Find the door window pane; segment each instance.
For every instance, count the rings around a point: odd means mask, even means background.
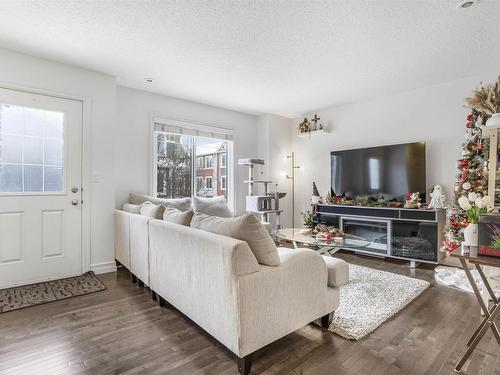
[[[57,139],[45,138],[44,153],[44,164],[47,165],[62,166],[63,160],[63,144],[61,139]]]
[[[0,103],[0,192],[4,193],[41,192],[64,192],[64,113]]]
[[[44,146],[42,137],[24,137],[24,164],[32,164],[43,165],[43,152]]]
[[[26,165],[24,168],[24,192],[38,192],[43,191],[43,166],[30,166]]]
[[[44,192],[61,192],[63,189],[63,169],[58,167],[44,167]]]
[[[23,192],[23,183],[22,170],[22,166],[18,165],[14,165],[0,164],[0,192]]]
[[[18,135],[6,134],[2,134],[0,131],[0,163],[12,163],[21,164],[23,157],[23,137]],[[0,122],[0,127],[4,127],[3,126]]]

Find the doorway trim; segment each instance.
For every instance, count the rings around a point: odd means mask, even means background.
[[[82,215],[81,228],[82,232],[81,261],[81,274],[91,270],[91,202],[91,157],[90,153],[91,147],[91,117],[92,99],[89,97],[85,97],[68,93],[31,87],[0,81],[0,88],[31,94],[43,95],[61,99],[77,101],[82,102],[82,161],[81,170],[82,174],[81,178],[82,182]]]

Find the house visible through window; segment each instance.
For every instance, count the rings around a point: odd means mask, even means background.
[[[162,131],[157,131],[159,127],[155,126],[155,141],[156,145],[155,164],[155,192],[157,197],[164,198],[172,198],[189,197],[194,195],[203,197],[224,196],[228,199],[230,175],[232,141],[228,140]]]

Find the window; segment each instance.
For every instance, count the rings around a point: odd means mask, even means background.
[[[20,193],[61,192],[65,191],[64,180],[64,113],[6,104],[0,104],[0,193]]]
[[[369,166],[369,179],[370,189],[373,190],[379,190],[380,188],[380,159],[371,158],[368,160]]]
[[[213,167],[213,155],[208,155],[204,157],[205,161],[205,168],[207,168],[208,169]]]
[[[205,197],[224,196],[231,207],[232,201],[230,185],[232,172],[229,168],[232,164],[232,135],[228,134],[222,135],[216,132],[191,131],[189,128],[177,127],[155,123],[154,141],[155,145],[153,184],[154,188],[153,194],[161,198],[175,198],[197,196]],[[221,173],[221,163],[224,167]],[[203,133],[204,136],[197,135]]]
[[[227,167],[227,155],[226,153],[222,153],[221,155],[220,153],[220,167],[223,168]]]
[[[193,166],[192,168],[193,146],[192,141],[187,137],[180,135],[164,133],[156,133],[157,147],[157,159],[156,163],[157,171],[157,184],[156,191],[158,197],[165,198],[184,197],[191,196],[191,185]]]
[[[197,167],[199,168],[203,168],[204,162],[204,158],[202,157],[197,157]]]

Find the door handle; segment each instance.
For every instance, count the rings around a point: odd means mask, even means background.
[[[71,190],[72,193],[78,193],[79,190],[78,187],[73,187]]]
[[[71,205],[77,206],[79,202],[79,200],[77,199],[73,199],[71,203],[73,204]]]

